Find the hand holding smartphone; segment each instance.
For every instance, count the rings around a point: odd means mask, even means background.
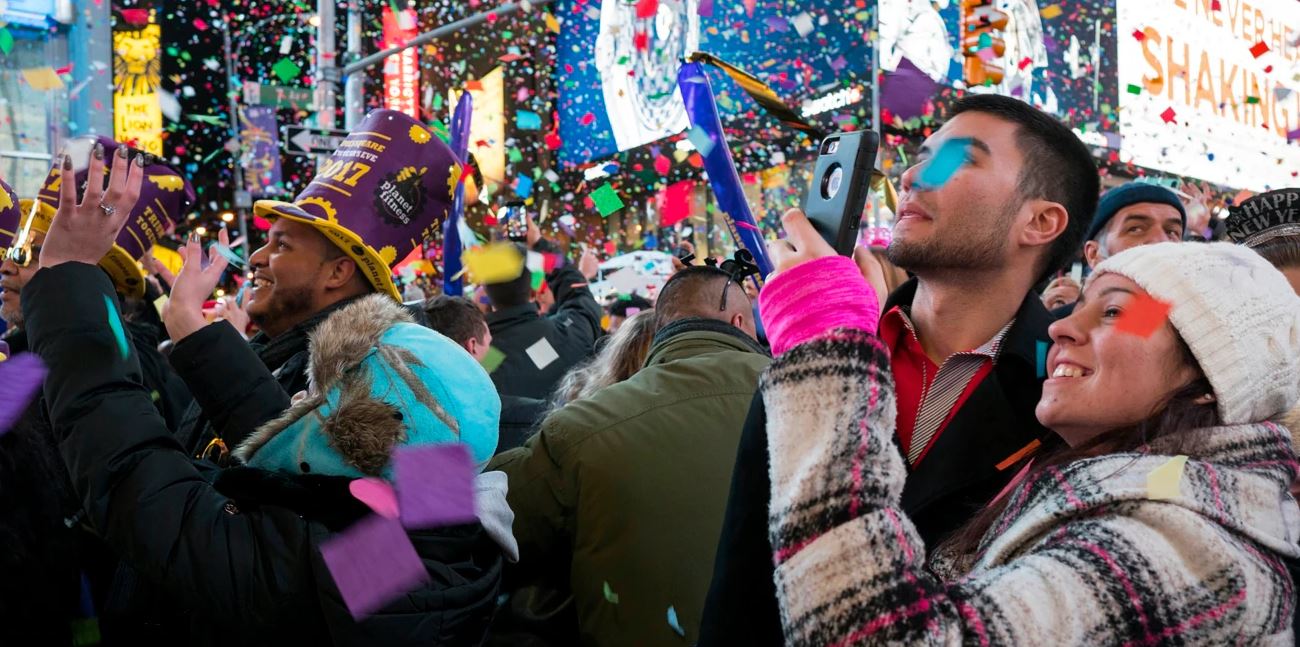
[[[869,189],[879,142],[879,136],[874,131],[856,131],[831,134],[822,140],[813,177],[806,195],[803,210],[815,229],[840,255],[851,256],[856,243],[858,230]]]

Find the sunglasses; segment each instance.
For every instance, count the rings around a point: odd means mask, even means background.
[[[41,246],[32,244],[31,226],[36,217],[39,207],[39,202],[33,201],[30,212],[15,237],[13,245],[3,251],[1,260],[12,262],[19,267],[24,268],[28,267],[40,254]]]
[[[5,260],[13,263],[21,268],[26,268],[30,266],[35,259],[39,258],[41,246],[29,244],[16,245],[3,251],[3,256],[0,260]]]

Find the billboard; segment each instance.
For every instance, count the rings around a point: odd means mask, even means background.
[[[992,92],[1017,97],[1053,114],[1072,125],[1095,124],[1104,130],[1116,100],[1114,0],[993,0],[989,7],[1005,14],[1008,22],[1000,31],[1004,50],[992,60],[1005,72],[1000,81],[968,88],[963,74],[962,27],[962,3],[958,0],[880,0],[879,42],[881,67],[887,76],[903,68],[918,69],[937,85],[959,88],[979,93]]]
[[[1300,34],[1300,16],[1295,0],[1150,0],[1118,4],[1121,160],[1235,187],[1261,191],[1295,185],[1300,163],[1300,146],[1288,141],[1288,133],[1300,127],[1300,47],[1294,39]]]
[[[743,69],[770,85],[787,103],[835,131],[851,121],[861,128],[870,112],[870,14],[853,0],[833,0],[815,3],[734,2],[719,0],[667,0],[631,2],[624,0],[562,0],[555,14],[565,18],[558,38],[556,80],[560,97],[560,161],[576,165],[682,133],[689,126],[676,81],[681,58],[693,51],[705,51]],[[732,80],[719,74],[711,76],[724,125],[748,131],[747,142],[766,141],[760,130],[777,122],[754,114],[762,112]]]
[[[396,110],[418,120],[420,116],[419,111],[419,87],[420,73],[417,47],[411,47],[385,59],[383,70],[384,82],[384,108]],[[418,24],[414,10],[409,8],[396,12],[388,5],[382,7],[382,21],[383,47],[388,48],[400,46],[418,34]]]
[[[163,117],[158,92],[161,81],[161,32],[151,9],[148,24],[140,25],[115,26],[112,34],[114,53],[113,77],[114,89],[114,139],[156,155],[162,156]]]

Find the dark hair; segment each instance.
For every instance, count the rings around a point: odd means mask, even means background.
[[[717,268],[705,265],[688,267],[674,274],[667,282],[661,290],[655,304],[656,322],[658,329],[671,323],[689,317],[704,317],[712,319],[720,319],[722,313],[720,309],[722,298],[722,291],[731,279],[730,275]],[[742,290],[735,290],[743,297],[747,299]],[[730,295],[734,299],[741,298]]]
[[[528,302],[531,296],[531,275],[526,265],[522,268],[519,276],[502,282],[485,284],[484,289],[491,303],[495,308],[500,309],[522,305]],[[526,257],[527,249],[521,245],[516,244],[515,246],[521,257]]]
[[[1174,436],[1183,431],[1220,425],[1220,417],[1215,403],[1196,403],[1196,399],[1214,390],[1209,382],[1202,375],[1170,394],[1149,418],[1133,425],[1108,431],[1076,447],[1062,445],[1033,459],[1033,466],[1021,482],[1027,482],[1047,469],[1079,460],[1108,454],[1141,451],[1145,445],[1158,438]],[[944,541],[939,551],[954,558],[953,565],[961,575],[967,573],[979,557],[982,540],[1005,510],[1011,496],[1007,495],[986,505],[969,521]],[[1193,354],[1181,337],[1176,336],[1181,362],[1200,369]],[[1186,453],[1175,438],[1171,453]],[[1008,469],[1020,470],[1019,464]]]
[[[636,294],[630,295],[622,295],[608,307],[610,316],[628,317],[628,310],[634,308],[641,311],[646,311],[653,308],[653,304],[648,300]]]
[[[475,303],[464,297],[453,297],[445,295],[437,295],[426,300],[423,305],[428,327],[440,333],[463,346],[471,339],[480,339],[488,328],[484,316]]]
[[[1252,249],[1279,270],[1289,268],[1300,268],[1300,241],[1289,237],[1271,240]]]
[[[1065,207],[1068,217],[1066,229],[1050,246],[1039,274],[1040,278],[1062,269],[1072,261],[1083,240],[1099,199],[1100,181],[1096,164],[1087,146],[1066,126],[1050,115],[1014,98],[993,94],[967,95],[952,105],[951,117],[968,111],[987,114],[1017,125],[1017,141],[1024,159],[1018,182],[1018,191],[1024,199],[1043,199],[1059,203]]]

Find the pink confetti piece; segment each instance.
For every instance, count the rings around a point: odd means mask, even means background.
[[[372,614],[429,579],[429,575],[400,521],[376,515],[367,517],[320,545],[321,555],[347,607],[356,620]]]
[[[376,478],[363,478],[354,480],[349,485],[349,490],[352,496],[368,506],[377,514],[388,519],[398,519],[399,511],[396,493],[388,483]]]
[[[402,524],[409,529],[422,529],[473,522],[477,519],[474,506],[473,485],[475,470],[467,448],[461,444],[402,447],[393,456],[397,500]]]
[[[30,353],[23,353],[0,363],[0,383],[6,386],[0,392],[0,435],[7,433],[21,417],[40,391],[47,373],[46,367],[37,355]]]

